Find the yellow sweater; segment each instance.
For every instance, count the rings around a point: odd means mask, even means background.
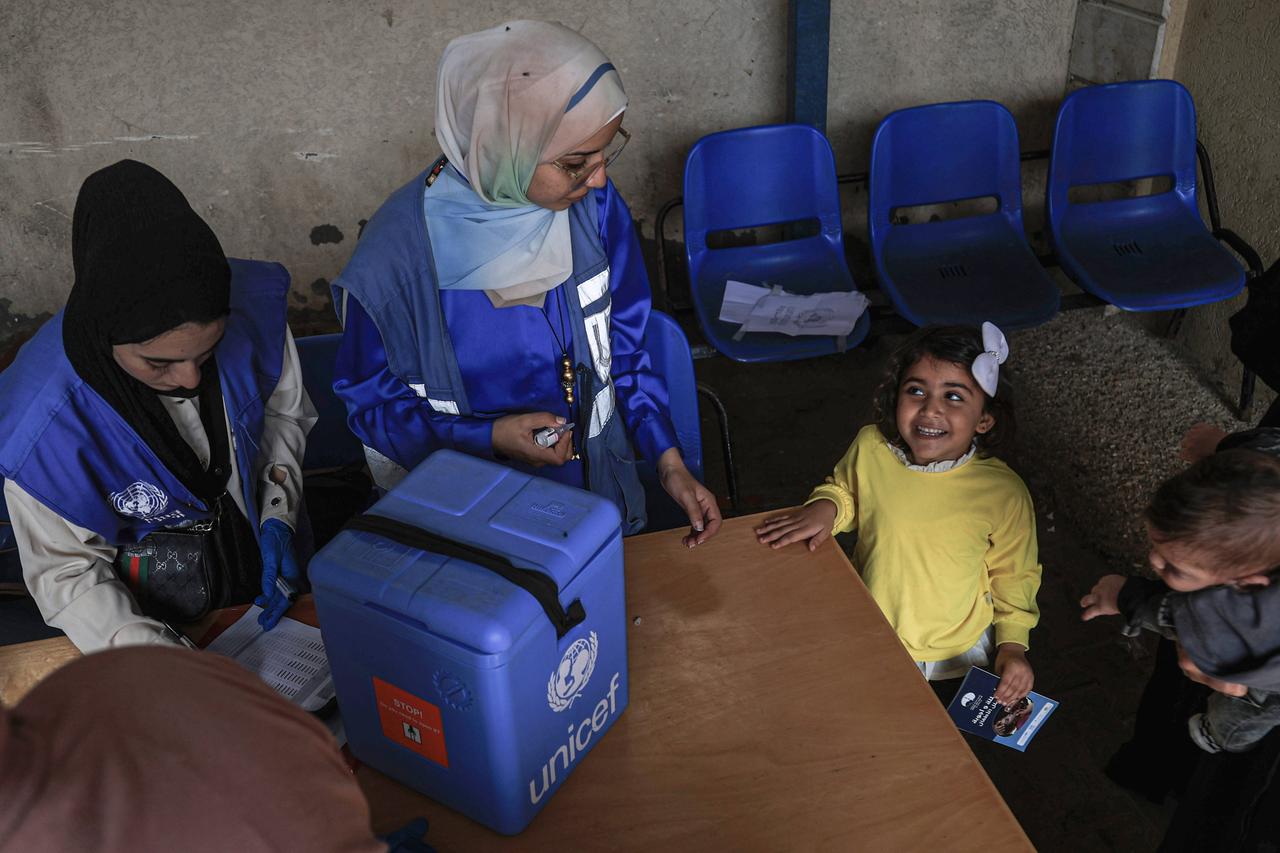
[[[930,473],[912,470],[900,460],[874,425],[863,427],[827,482],[815,489],[806,503],[828,498],[838,507],[834,533],[858,531],[854,560],[869,590],[915,661],[942,661],[970,649],[993,623],[996,644],[1011,642],[1028,646],[1029,631],[1039,620],[1035,598],[1041,578],[1032,501],[1022,480],[999,459],[974,457],[949,471]]]

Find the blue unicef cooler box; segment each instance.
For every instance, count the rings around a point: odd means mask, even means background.
[[[590,493],[452,451],[437,451],[381,500],[316,554],[308,570],[351,752],[364,763],[504,834],[521,832],[626,708],[628,697],[623,568],[619,516],[613,504]]]

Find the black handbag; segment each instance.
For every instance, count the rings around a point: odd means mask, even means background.
[[[182,623],[194,622],[216,609],[253,600],[260,590],[261,566],[260,555],[251,527],[225,491],[214,503],[212,518],[188,527],[155,531],[138,542],[119,546],[114,564],[117,573],[134,594],[143,612],[156,618]]]
[[[212,522],[206,522],[187,529],[155,531],[136,543],[123,545],[118,548],[115,564],[117,573],[133,593],[144,613],[156,617],[181,623],[195,622],[211,612],[220,598],[215,539]]]

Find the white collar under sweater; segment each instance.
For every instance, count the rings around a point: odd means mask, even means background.
[[[910,461],[904,451],[892,443],[886,440],[886,444],[893,453],[909,470],[927,473],[939,473],[949,471],[966,463],[975,455],[977,448],[976,442],[972,443],[970,449],[959,458],[952,460],[941,460],[922,465],[915,464]]]

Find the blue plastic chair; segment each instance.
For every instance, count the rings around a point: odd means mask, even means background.
[[[669,396],[669,410],[683,459],[690,472],[701,482],[704,477],[704,471],[697,384],[690,347],[683,331],[675,320],[665,313],[654,310],[650,314],[642,345],[649,355],[653,371],[664,380]],[[648,520],[646,530],[657,530],[688,525],[687,516],[667,494],[659,482],[655,461],[641,460],[638,464],[638,472],[645,491]]]
[[[1028,245],[1023,231],[1019,141],[1014,119],[1007,109],[994,101],[971,101],[920,106],[893,112],[882,121],[873,139],[869,189],[869,220],[872,249],[880,283],[899,314],[914,324],[951,323],[977,324],[988,319],[1006,330],[1035,326],[1052,318],[1059,311],[1059,291]],[[998,201],[995,212],[943,221],[900,224],[894,222],[894,209],[992,196]]]
[[[296,342],[304,384],[318,415],[318,420],[309,434],[303,464],[304,470],[314,470],[364,464],[363,446],[346,424],[347,412],[345,406],[333,391],[333,369],[342,335],[334,333],[296,338]]]
[[[14,534],[4,499],[0,495],[0,584],[19,584],[23,583],[22,571]],[[4,480],[0,478],[0,486],[3,486]]]
[[[1047,212],[1051,236],[1062,267],[1081,288],[1118,307],[1135,312],[1186,308],[1230,298],[1241,291],[1246,280],[1243,268],[1203,224],[1197,203],[1196,122],[1193,100],[1182,84],[1169,80],[1146,80],[1088,87],[1072,93],[1063,102],[1057,118],[1048,179]],[[1134,180],[1169,175],[1174,182],[1170,191],[1141,197],[1086,203],[1072,202],[1067,195],[1072,187]]]
[[[760,362],[811,358],[841,351],[836,337],[793,337],[772,333],[748,333],[739,341],[732,339],[739,326],[718,320],[726,280],[732,279],[758,285],[778,285],[795,294],[855,290],[854,282],[846,264],[842,239],[842,225],[834,160],[829,143],[823,135],[808,125],[784,124],[723,131],[703,137],[691,148],[684,170],[684,233],[693,304],[703,333],[718,351],[740,362]],[[812,219],[820,221],[819,235],[765,245],[709,249],[706,241],[710,232],[759,227]],[[865,312],[843,343],[853,347],[867,335],[869,318]]]

